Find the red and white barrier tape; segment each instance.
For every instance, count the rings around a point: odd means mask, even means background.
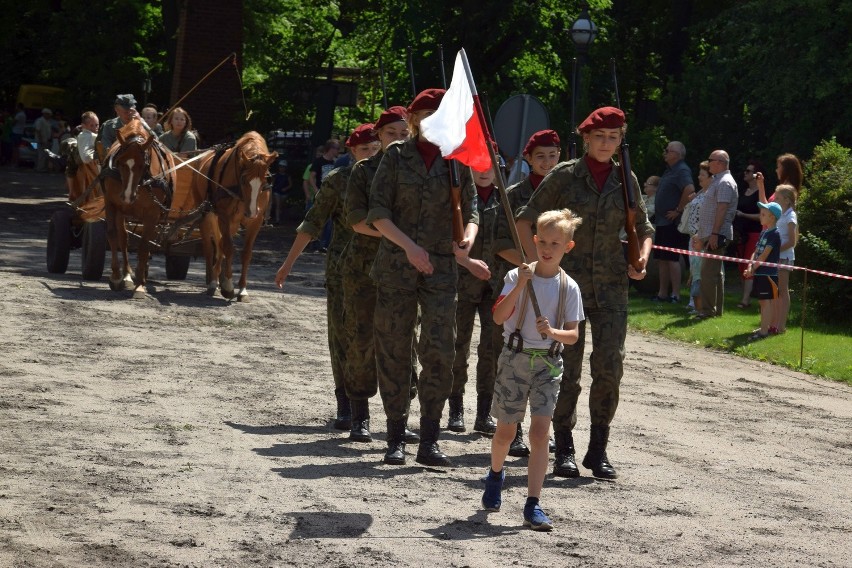
[[[745,259],[712,254],[657,245],[653,245],[654,249],[662,250],[691,256],[695,256],[703,258],[709,258],[738,263],[752,264],[772,267],[776,267],[789,270],[799,270],[840,279],[848,280],[852,281],[852,276],[837,274],[794,265],[760,262]]]

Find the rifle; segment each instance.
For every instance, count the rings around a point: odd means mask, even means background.
[[[569,159],[576,159],[577,155],[577,145],[576,140],[577,136],[576,132],[575,109],[576,105],[577,65],[577,57],[573,58],[572,71],[571,123],[572,130],[568,149]]]
[[[413,55],[411,46],[408,46],[407,51],[407,61],[411,82],[412,94],[412,98],[416,97],[417,93],[415,81],[414,67],[413,62]]]
[[[382,58],[381,53],[378,53],[378,62],[380,73],[381,85],[383,100],[383,109],[388,109],[388,102],[386,86],[385,81],[385,72]]]
[[[446,160],[449,170],[451,189],[450,195],[451,199],[452,220],[453,240],[458,243],[462,241],[464,237],[464,225],[461,207],[461,185],[459,173],[458,164],[456,160]],[[443,88],[447,89],[447,83],[444,65],[443,46],[439,44],[438,49]]]
[[[629,152],[629,146],[625,135],[623,135],[620,150],[620,169],[626,217],[624,227],[627,237],[627,253],[628,263],[636,270],[641,272],[643,267],[640,261],[640,254],[638,236],[635,229],[637,206],[632,180]],[[616,72],[615,59],[611,59],[614,87],[617,107],[621,108]]]

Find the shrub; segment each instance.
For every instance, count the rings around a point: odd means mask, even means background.
[[[821,143],[814,149],[814,156],[805,164],[805,182],[797,210],[801,235],[796,251],[796,264],[819,270],[848,275],[852,274],[852,152],[838,143],[835,138]],[[811,311],[827,322],[841,323],[852,322],[852,282],[818,275],[808,275],[808,301]]]

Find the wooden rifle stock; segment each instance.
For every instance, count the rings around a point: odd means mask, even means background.
[[[640,259],[640,252],[638,236],[635,227],[636,222],[637,206],[632,180],[629,153],[629,145],[623,140],[620,151],[620,164],[623,195],[626,216],[624,228],[627,236],[627,255],[628,263],[636,270],[640,272],[643,268]]]

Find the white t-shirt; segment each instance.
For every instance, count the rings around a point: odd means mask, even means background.
[[[791,237],[789,233],[789,224],[792,223],[798,228],[798,224],[796,212],[791,207],[782,213],[776,224],[782,248],[786,242],[790,241]],[[793,261],[795,258],[794,247],[781,251],[779,259]]]
[[[544,278],[534,275],[532,281],[542,315],[546,316],[552,327],[556,327],[559,298],[559,288],[560,276],[558,272],[553,278]],[[542,340],[535,324],[535,316],[531,302],[527,297],[527,306],[521,331],[524,348],[548,349],[553,341],[549,338]],[[569,276],[567,282],[566,298],[562,320],[563,324],[569,322],[585,320],[580,290],[576,282]],[[520,306],[516,304],[514,311],[504,323],[503,337],[508,342],[509,336],[516,330],[520,313]],[[505,276],[502,296],[508,295],[518,282],[518,268],[514,268]],[[523,294],[518,298],[518,304],[523,298]]]

